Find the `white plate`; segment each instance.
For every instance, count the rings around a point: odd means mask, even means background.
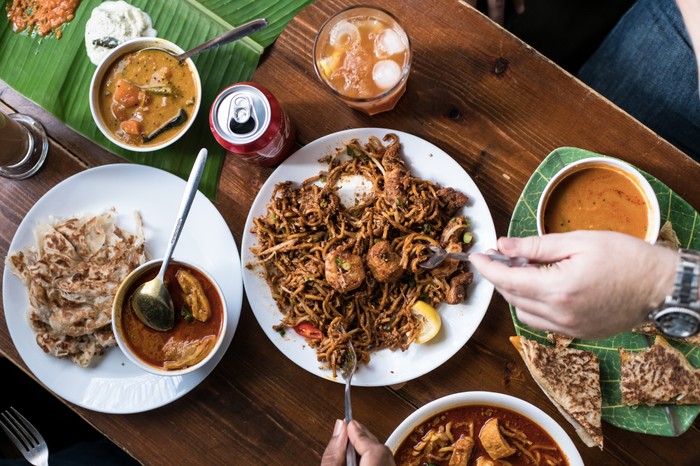
[[[430,402],[417,410],[404,420],[388,438],[386,444],[394,454],[405,438],[418,426],[440,412],[463,406],[478,404],[492,405],[507,408],[519,413],[534,421],[548,433],[566,455],[570,466],[584,466],[583,461],[573,442],[560,425],[543,411],[530,403],[512,396],[499,393],[475,391],[477,392],[465,392],[449,395]]]
[[[192,262],[210,272],[223,289],[228,309],[228,324],[223,343],[211,361],[199,370],[183,376],[166,377],[150,374],[132,364],[117,347],[107,349],[104,357],[89,367],[82,368],[68,361],[45,354],[37,344],[27,317],[29,306],[26,287],[6,266],[3,277],[3,307],[11,337],[20,355],[31,371],[45,386],[64,399],[85,408],[106,413],[136,413],[160,407],[179,398],[197,386],[218,364],[229,345],[238,324],[242,302],[242,285],[239,254],[230,230],[216,208],[205,196],[198,191],[173,257]],[[135,232],[134,210],[140,212],[143,220],[148,257],[157,257],[165,253],[186,181],[164,171],[143,165],[118,164],[98,167],[76,174],[52,188],[31,209],[21,223],[10,246],[10,253],[35,245],[33,231],[38,222],[46,221],[51,217],[63,218],[82,213],[100,213],[114,206],[117,210],[116,223],[131,233]]]
[[[461,211],[471,219],[475,242],[474,251],[483,251],[496,247],[496,236],[492,218],[484,198],[473,181],[457,162],[442,150],[427,141],[403,132],[376,128],[365,128],[343,131],[326,136],[307,145],[285,160],[270,176],[257,195],[247,220],[242,241],[241,253],[243,265],[256,261],[250,249],[257,244],[257,237],[250,232],[254,218],[264,215],[276,184],[288,180],[299,183],[327,168],[327,164],[317,162],[322,157],[330,153],[344,141],[354,138],[365,140],[370,136],[382,137],[389,132],[397,134],[402,145],[404,158],[413,175],[438,183],[444,187],[452,187],[469,196],[470,202]],[[406,352],[387,349],[371,353],[370,365],[360,365],[351,383],[358,386],[380,386],[397,384],[416,378],[438,367],[456,353],[469,339],[483,318],[493,294],[493,286],[476,273],[466,302],[459,305],[442,304],[439,309],[442,319],[442,327],[438,335],[426,345],[412,344]],[[304,339],[291,330],[283,335],[273,330],[272,326],[279,323],[282,315],[272,297],[269,287],[257,268],[253,270],[243,267],[243,280],[250,305],[263,330],[280,351],[301,367],[319,376],[342,383],[342,377],[333,378],[330,370],[322,368],[316,357],[315,350],[307,345]]]

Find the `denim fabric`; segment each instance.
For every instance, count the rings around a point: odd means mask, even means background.
[[[620,20],[598,49],[582,67],[578,74],[580,79],[697,161],[700,161],[700,96],[698,90],[698,76],[696,60],[679,10],[674,0],[638,0]]]

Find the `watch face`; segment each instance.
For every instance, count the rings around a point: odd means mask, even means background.
[[[695,334],[700,330],[700,320],[698,313],[684,308],[669,308],[659,311],[654,317],[654,321],[660,331],[666,335],[675,338],[686,338]]]

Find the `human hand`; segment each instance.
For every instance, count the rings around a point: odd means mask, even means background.
[[[326,448],[322,457],[321,466],[345,466],[345,453],[346,445],[348,438],[361,458],[359,464],[361,466],[394,466],[395,464],[390,450],[384,445],[379,442],[375,436],[362,425],[356,421],[351,421],[348,427],[342,420],[337,420],[334,428],[333,435]]]
[[[501,253],[511,256],[523,256],[532,262],[544,264],[555,263],[547,267],[510,267],[490,259],[484,254],[474,254],[469,258],[474,267],[516,308],[518,319],[529,326],[579,338],[598,338],[611,336],[631,328],[643,321],[650,311],[660,304],[673,287],[677,258],[677,254],[668,248],[653,246],[637,238],[619,233],[592,231],[576,231],[568,233],[520,238],[500,238],[497,245]]]
[[[487,12],[489,17],[495,22],[501,25],[505,24],[504,23],[506,0],[487,0]],[[522,14],[525,9],[525,0],[512,0],[512,1],[516,14]],[[466,3],[476,8],[478,0],[466,0]]]

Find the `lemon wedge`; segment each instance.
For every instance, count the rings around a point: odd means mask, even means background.
[[[439,314],[435,308],[422,301],[416,301],[412,308],[412,315],[418,320],[420,327],[420,332],[414,341],[419,344],[426,343],[437,335],[441,327],[441,319]]]

